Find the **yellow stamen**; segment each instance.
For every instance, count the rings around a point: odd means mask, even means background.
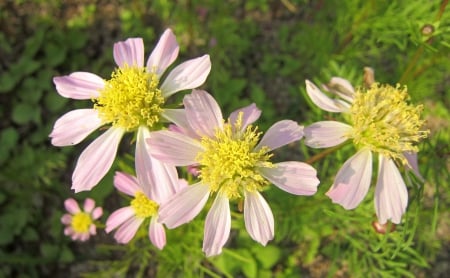
[[[136,216],[140,218],[147,218],[152,216],[156,214],[158,209],[158,204],[155,202],[151,200],[142,192],[136,192],[135,197],[131,202],[131,206],[134,210]]]
[[[77,233],[87,233],[89,230],[89,228],[93,222],[91,217],[90,214],[83,212],[78,212],[72,216],[71,226],[73,230]]]

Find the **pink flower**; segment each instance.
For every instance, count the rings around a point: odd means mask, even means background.
[[[155,132],[147,141],[152,147],[150,151],[154,157],[164,162],[179,166],[197,165],[199,172],[199,182],[183,189],[167,202],[162,204],[159,213],[159,220],[171,229],[190,221],[201,211],[210,195],[215,194],[215,199],[206,218],[203,246],[203,250],[207,256],[212,256],[220,253],[230,234],[231,220],[229,202],[232,200],[244,200],[244,218],[246,228],[252,238],[264,245],[274,237],[274,219],[271,209],[259,192],[271,183],[283,190],[296,195],[311,195],[315,193],[319,182],[314,168],[307,164],[293,161],[277,163],[270,163],[270,151],[301,139],[303,134],[303,128],[293,121],[285,120],[275,123],[260,140],[261,133],[251,124],[259,118],[261,111],[253,104],[233,112],[226,123],[224,123],[221,111],[213,97],[204,91],[195,90],[189,95],[185,96],[183,101],[186,111],[186,120],[180,128],[188,132],[181,133],[167,130]]]
[[[137,132],[136,157],[136,172],[147,185],[152,185],[150,171],[161,166],[153,166],[160,163],[149,157],[148,148],[145,143],[145,139],[150,137],[150,131],[160,129],[163,121],[176,122],[183,118],[184,110],[163,108],[166,99],[178,91],[195,88],[203,84],[209,74],[211,66],[209,55],[186,61],[169,72],[161,85],[160,80],[165,71],[174,61],[178,55],[179,47],[171,30],[167,29],[162,36],[144,66],[144,47],[142,38],[132,38],[114,44],[114,59],[118,67],[112,74],[110,80],[106,80],[92,73],[84,72],[75,72],[67,76],[55,77],[53,80],[60,95],[67,98],[92,100],[94,104],[92,109],[79,109],[68,112],[57,120],[50,135],[52,144],[56,146],[65,146],[77,144],[95,130],[102,126],[109,124],[109,128],[83,151],[78,160],[72,178],[72,188],[77,192],[92,189],[104,176],[110,168],[115,158],[120,140],[126,132]],[[155,188],[150,190],[159,190]]]
[[[164,227],[158,220],[158,212],[159,206],[162,202],[166,201],[174,194],[182,188],[188,185],[186,181],[180,180],[176,182],[177,186],[176,191],[166,194],[162,199],[157,195],[152,196],[152,192],[146,192],[137,178],[128,174],[117,172],[114,178],[114,185],[119,191],[133,197],[130,206],[124,207],[112,213],[108,218],[106,222],[106,232],[108,233],[117,228],[114,237],[119,243],[126,244],[134,237],[138,229],[145,220],[150,219],[149,230],[149,238],[153,245],[162,250],[166,243],[166,237]]]
[[[338,172],[331,188],[327,193],[334,203],[338,203],[346,209],[354,209],[361,203],[368,191],[371,182],[373,153],[378,153],[379,171],[375,191],[375,207],[379,222],[382,226],[389,220],[397,224],[401,222],[401,218],[406,210],[408,199],[407,189],[395,162],[405,165],[410,169],[420,178],[417,165],[417,155],[418,149],[415,145],[420,139],[427,136],[427,131],[420,131],[423,122],[420,118],[421,106],[415,107],[406,103],[407,96],[406,88],[395,87],[373,83],[369,89],[360,89],[356,91],[348,81],[334,76],[325,88],[338,97],[331,98],[322,92],[310,81],[306,80],[306,89],[309,96],[315,104],[325,111],[343,113],[349,124],[335,121],[324,121],[315,123],[305,128],[305,141],[308,146],[318,148],[333,147],[351,139],[358,150],[356,154],[347,160]]]
[[[102,207],[95,207],[95,200],[88,198],[84,201],[83,212],[80,208],[77,202],[72,198],[68,198],[64,203],[66,210],[70,213],[62,215],[61,221],[66,227],[64,230],[64,234],[71,237],[75,241],[85,241],[89,239],[91,235],[96,235],[96,226],[94,220],[98,219],[102,216],[103,212]]]

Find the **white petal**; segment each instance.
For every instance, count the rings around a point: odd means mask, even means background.
[[[366,149],[362,149],[346,161],[337,174],[333,185],[326,194],[326,195],[332,199],[333,203],[337,203],[341,205],[346,209],[355,209],[363,199],[367,193],[370,185],[372,172],[372,154],[370,150]]]
[[[179,91],[197,88],[203,84],[209,74],[211,68],[211,64],[209,55],[204,55],[204,56],[189,60],[179,65],[171,71],[164,81],[161,87],[162,94],[166,98]]]
[[[99,91],[103,89],[105,83],[102,78],[92,73],[84,72],[76,72],[65,76],[56,77],[52,78],[55,85],[58,93],[62,96],[67,98],[78,99],[91,99],[99,97]]]
[[[351,132],[352,128],[351,126],[340,122],[334,121],[321,121],[312,124],[304,129],[305,143],[307,146],[315,148],[325,148],[335,146],[340,144],[346,141],[349,137],[349,133]]]
[[[271,210],[269,206],[259,192],[252,192],[244,191],[245,198],[244,203],[244,215],[245,225],[246,229],[252,238],[253,239],[258,242],[265,246],[269,240],[272,240],[274,236],[274,218]]]
[[[143,67],[144,63],[144,44],[142,38],[130,38],[125,41],[118,42],[114,44],[113,56],[116,63],[121,68],[127,65],[131,67]]]
[[[122,172],[116,172],[114,177],[114,181],[113,182],[115,187],[121,192],[134,197],[137,191],[143,191],[143,190],[139,184],[137,179],[133,176]]]
[[[203,245],[202,249],[205,253],[207,257],[217,255],[222,252],[222,248],[228,240],[230,234],[231,224],[231,217],[230,213],[229,200],[224,195],[218,194],[206,218],[205,225]]]
[[[408,201],[408,194],[406,186],[400,173],[393,160],[380,155],[379,158],[379,170],[375,193],[375,205],[377,217],[380,224],[384,224],[389,220],[396,224],[400,224],[403,213],[405,213]]]
[[[231,113],[229,117],[229,122],[234,125],[236,122],[238,116],[241,112],[243,113],[241,130],[245,130],[247,126],[251,124],[257,120],[260,116],[261,114],[261,110],[255,105],[257,104],[252,103],[252,104],[247,106],[240,109],[238,109]]]
[[[327,90],[337,95],[343,99],[348,102],[347,105],[348,107],[349,105],[348,103],[352,103],[354,98],[355,91],[353,87],[349,81],[340,77],[332,77],[329,83],[324,86]]]
[[[48,136],[52,138],[51,142],[55,146],[65,146],[78,144],[80,142],[84,139],[91,133],[102,125],[102,121],[98,116],[98,111],[94,109],[77,109],[69,112],[60,117],[56,122],[50,135]]]
[[[343,112],[347,111],[348,108],[344,105],[343,105],[342,101],[336,100],[334,100],[330,98],[321,91],[318,87],[308,80],[306,80],[306,92],[313,102],[315,104],[320,108],[326,111],[333,112]]]
[[[169,66],[174,62],[178,55],[179,47],[177,43],[176,38],[171,29],[166,29],[160,38],[157,44],[151,54],[147,62],[147,71],[156,73],[160,77],[164,72],[167,68]]]
[[[174,196],[171,200],[166,203],[162,204],[159,210],[159,222],[165,224],[169,228],[175,228],[192,220],[201,210],[204,206],[209,196],[209,187],[198,182],[197,184],[186,187]]]
[[[166,236],[164,227],[162,224],[158,223],[157,218],[155,215],[151,220],[149,227],[149,236],[150,240],[154,246],[156,246],[158,249],[162,250],[166,244]]]
[[[78,159],[77,164],[72,176],[72,189],[74,189],[76,193],[82,191],[90,190],[102,179],[111,167],[116,155],[119,143],[124,133],[124,130],[119,128],[110,128],[89,145],[82,153]]]
[[[412,171],[417,178],[423,182],[425,181],[422,175],[420,174],[418,165],[418,161],[417,152],[404,152],[403,154],[406,159],[408,163],[407,168]]]
[[[255,150],[258,150],[265,146],[272,150],[293,142],[297,141],[301,139],[303,135],[303,127],[298,125],[297,122],[290,120],[283,120],[277,122],[270,127],[264,135],[261,140],[255,148]]]
[[[275,168],[259,168],[259,172],[267,179],[275,185],[281,189],[292,194],[301,195],[312,195],[316,193],[319,182],[316,170],[311,166],[305,163],[293,161],[288,162],[283,162],[275,164]]]

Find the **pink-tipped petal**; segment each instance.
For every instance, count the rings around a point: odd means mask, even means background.
[[[316,170],[308,164],[300,162],[291,161],[289,162],[276,163],[274,168],[267,168],[263,167],[259,168],[259,171],[262,175],[276,186],[285,191],[297,195],[312,195],[316,193],[317,187],[320,182],[317,176]]]
[[[362,149],[346,161],[337,174],[333,185],[326,194],[326,195],[332,199],[333,203],[337,203],[343,206],[344,208],[349,210],[357,207],[367,194],[370,184],[372,172],[372,154],[370,150],[366,149]]]
[[[70,214],[64,214],[61,218],[61,220],[62,224],[67,225],[71,224],[72,220],[72,215]]]
[[[78,110],[73,110],[67,113],[62,116],[56,121],[52,131],[49,136],[51,139],[51,143],[55,146],[65,146],[78,144],[80,142],[84,139],[91,133],[102,125],[102,121],[98,116],[98,111],[93,109],[76,109]]]
[[[306,85],[306,92],[313,102],[315,104],[320,108],[326,111],[333,112],[344,112],[348,110],[347,106],[343,104],[343,102],[339,100],[335,100],[330,98],[321,91],[318,87],[308,80],[305,81]]]
[[[268,241],[273,239],[274,235],[274,218],[271,210],[269,206],[265,200],[258,191],[252,192],[245,191],[244,210],[244,214],[245,226],[247,231],[254,240],[260,243],[264,246],[266,245]]]
[[[83,208],[86,213],[91,213],[92,211],[95,207],[95,202],[94,200],[90,198],[86,198],[84,204]]]
[[[160,38],[157,44],[151,54],[147,62],[147,70],[154,73],[160,77],[169,66],[174,62],[178,55],[179,47],[177,43],[176,38],[171,29],[166,29]]]
[[[403,154],[407,161],[408,162],[407,167],[408,169],[412,171],[417,178],[423,182],[425,181],[422,175],[420,174],[418,165],[418,161],[417,152],[404,152]]]
[[[85,99],[91,99],[99,97],[99,91],[104,88],[105,81],[100,77],[94,74],[86,72],[75,72],[71,74],[64,76],[54,77],[53,81],[56,87],[57,92],[62,96],[68,98],[84,100]]]
[[[113,53],[114,59],[117,65],[121,68],[125,66],[136,67],[144,67],[144,44],[142,38],[129,38],[127,40],[115,43],[114,46]]]
[[[67,211],[72,214],[76,214],[76,213],[80,212],[80,208],[78,204],[73,198],[70,198],[65,200],[64,205]]]
[[[251,124],[257,120],[260,116],[261,114],[261,110],[257,108],[256,104],[252,103],[252,104],[247,106],[240,109],[238,109],[231,113],[229,117],[229,121],[231,124],[235,124],[239,114],[242,112],[243,113],[241,130],[245,130],[247,126]]]
[[[110,128],[89,145],[82,153],[78,159],[77,164],[72,176],[72,188],[77,192],[89,190],[98,184],[98,183],[105,175],[111,167],[116,155],[119,143],[124,133],[124,130],[119,128]]]
[[[114,186],[121,192],[126,194],[130,196],[135,196],[136,191],[142,191],[142,189],[139,184],[137,179],[133,176],[122,172],[116,172],[114,178]]]
[[[92,219],[95,220],[99,219],[103,214],[103,209],[100,207],[95,208],[92,212]]]
[[[230,211],[229,202],[228,198],[219,193],[216,198],[206,218],[205,225],[203,245],[202,249],[205,253],[207,257],[218,255],[222,252],[222,248],[228,240],[230,234],[231,224],[231,218]]]
[[[392,159],[379,155],[379,170],[375,192],[375,208],[379,223],[384,224],[389,220],[396,224],[400,224],[403,213],[405,213],[408,201],[408,194],[406,186],[398,169]]]
[[[108,218],[106,222],[106,225],[105,230],[107,234],[130,219],[135,217],[135,213],[133,208],[130,206],[126,207],[124,207],[117,210],[112,213]]]
[[[166,203],[162,204],[159,211],[159,222],[165,224],[169,229],[175,228],[192,220],[201,210],[204,206],[209,196],[209,187],[200,183],[196,184],[185,188],[175,195],[171,200]]]
[[[283,120],[277,122],[270,127],[264,135],[260,142],[255,148],[255,150],[258,150],[265,146],[272,150],[293,142],[297,141],[301,139],[303,135],[303,127],[298,125],[295,121],[289,120]]]
[[[166,98],[179,91],[197,88],[203,84],[208,76],[211,69],[211,64],[209,55],[204,55],[204,56],[189,60],[179,65],[172,70],[165,79],[161,87],[162,94]]]
[[[323,148],[332,147],[340,144],[346,141],[352,129],[350,125],[335,121],[320,121],[322,122],[317,122],[309,126],[304,129],[305,140],[305,144],[310,147],[317,148]]]
[[[147,140],[147,144],[149,144],[149,150],[151,155],[155,158],[163,162],[177,166],[185,166],[198,163],[195,160],[199,152],[205,151],[200,142],[182,134],[171,131],[163,130],[151,133],[151,137]]]
[[[150,240],[154,246],[155,246],[159,249],[162,250],[166,244],[166,237],[165,230],[163,225],[157,222],[157,217],[152,217],[149,227],[149,236]]]
[[[143,222],[145,218],[137,218],[133,217],[126,221],[123,225],[118,228],[114,235],[114,237],[118,243],[125,244],[127,244],[135,235],[139,227]]]
[[[201,90],[193,90],[191,94],[185,96],[183,101],[186,111],[186,117],[192,130],[200,136],[204,136],[213,137],[215,133],[216,129],[223,129],[223,118],[222,113],[218,104],[214,98],[210,94],[205,91]]]

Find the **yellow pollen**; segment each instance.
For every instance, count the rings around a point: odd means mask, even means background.
[[[99,116],[105,124],[109,124],[124,128],[128,131],[136,130],[141,124],[150,127],[159,122],[160,113],[164,110],[160,107],[164,104],[164,99],[158,86],[159,80],[155,74],[149,72],[144,68],[124,66],[115,70],[112,74],[111,79],[105,82],[105,86],[99,93],[99,97],[94,100],[94,109],[98,110]]]
[[[131,202],[131,207],[132,207],[134,211],[136,216],[140,218],[147,218],[152,216],[156,214],[158,209],[158,204],[155,202],[151,200],[142,192],[136,192],[135,197]]]
[[[87,233],[89,230],[90,225],[93,223],[90,214],[83,212],[78,212],[72,216],[71,226],[73,230],[77,233]]]
[[[420,130],[425,122],[419,118],[424,106],[412,106],[407,103],[408,96],[406,87],[383,85],[375,83],[366,91],[357,90],[353,103],[350,109],[351,120],[353,129],[349,136],[353,139],[356,146],[361,147],[368,147],[371,151],[383,154],[404,164],[408,163],[402,153],[406,151],[418,152],[416,144],[423,138],[427,138],[429,131]]]
[[[201,143],[206,150],[199,154],[197,159],[200,163],[201,167],[199,176],[204,184],[209,185],[212,192],[219,192],[226,195],[230,199],[237,199],[242,197],[244,190],[252,192],[259,191],[269,183],[264,177],[260,175],[256,169],[258,166],[273,167],[273,164],[269,160],[272,155],[267,153],[270,148],[264,147],[256,151],[254,149],[258,142],[261,132],[257,132],[257,127],[247,126],[245,130],[241,131],[243,113],[241,111],[234,125],[227,123],[224,124],[223,130],[217,130],[213,138],[203,137]]]

